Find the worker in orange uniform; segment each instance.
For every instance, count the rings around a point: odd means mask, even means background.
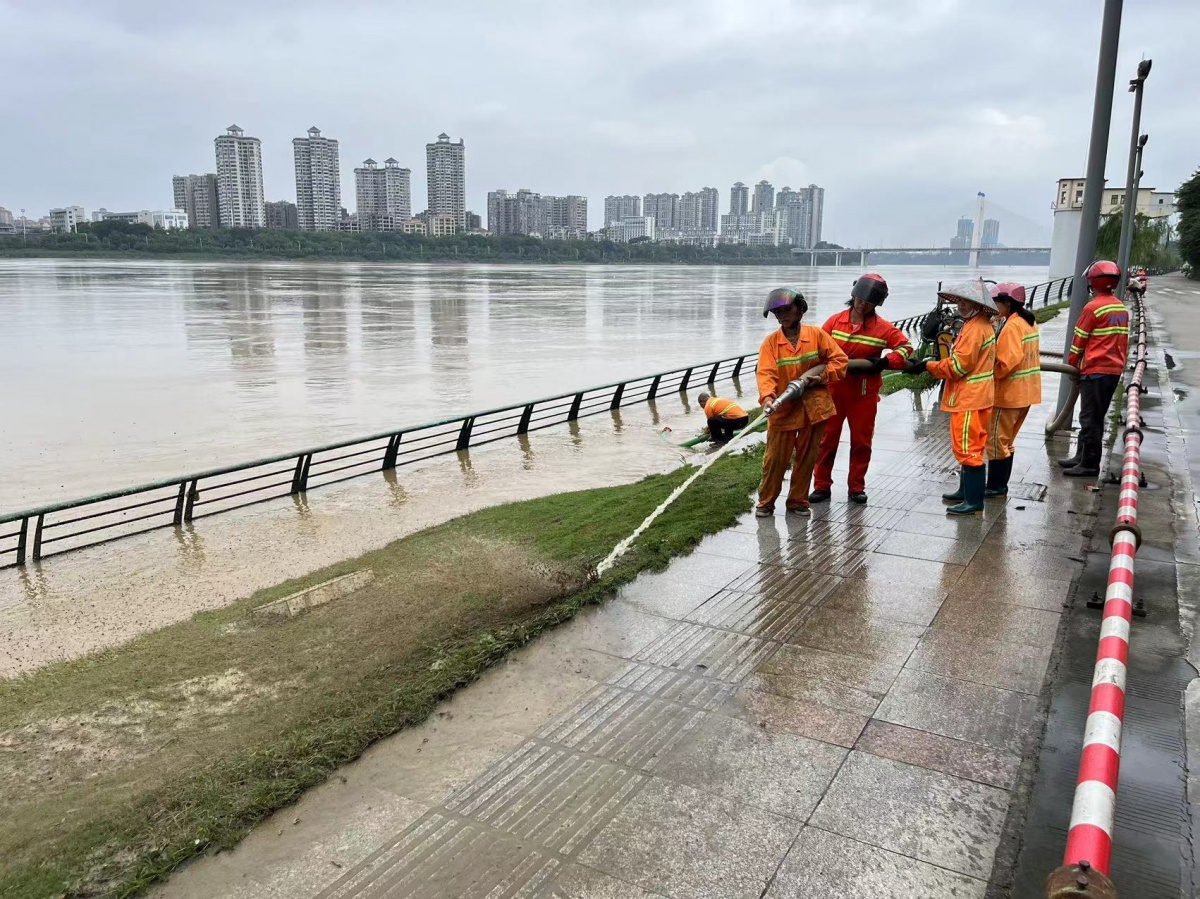
[[[1079,429],[1075,456],[1058,461],[1065,475],[1072,477],[1098,476],[1101,459],[1104,421],[1128,354],[1129,311],[1114,294],[1121,277],[1120,268],[1113,261],[1095,261],[1084,274],[1093,297],[1084,307],[1075,326],[1073,340],[1066,363],[1080,369],[1080,404]]]
[[[985,482],[985,452],[994,398],[994,373],[996,336],[989,317],[999,311],[981,278],[938,291],[939,298],[956,303],[963,324],[955,340],[949,357],[942,360],[917,360],[904,368],[909,373],[929,372],[934,377],[945,381],[941,409],[950,413],[950,430],[953,452],[961,467],[958,491],[942,495],[944,500],[956,503],[947,509],[949,515],[971,515],[983,510]]]
[[[768,295],[762,315],[774,314],[780,328],[768,336],[760,346],[757,365],[759,401],[768,416],[767,438],[756,515],[764,518],[773,514],[775,502],[781,492],[784,475],[790,464],[792,469],[786,511],[805,516],[809,515],[808,487],[826,421],[837,414],[828,387],[844,378],[848,361],[847,356],[832,338],[818,327],[800,323],[808,305],[800,292],[780,287]],[[775,403],[789,384],[798,380],[804,383],[804,392],[796,399]]]
[[[706,392],[701,392],[696,399],[703,408],[707,423],[707,431],[712,441],[718,444],[728,443],[736,433],[750,424],[747,412],[733,400],[712,396]]]
[[[836,415],[828,421],[819,449],[814,472],[814,489],[809,498],[810,502],[824,502],[830,499],[833,480],[832,471],[844,422],[848,422],[850,435],[850,462],[848,480],[848,499],[857,504],[867,503],[866,476],[872,452],[872,443],[884,369],[902,369],[914,351],[905,334],[877,314],[876,310],[888,296],[887,282],[877,273],[866,273],[854,282],[846,309],[830,317],[822,327],[851,359],[868,359],[874,367],[868,372],[852,372],[829,388],[836,408]]]
[[[993,286],[990,292],[1003,319],[997,338],[994,372],[995,393],[988,449],[987,478],[984,491],[985,497],[1006,496],[1013,466],[1014,442],[1031,406],[1041,402],[1041,379],[1039,334],[1035,317],[1026,307],[1026,290],[1021,284],[1005,282]]]

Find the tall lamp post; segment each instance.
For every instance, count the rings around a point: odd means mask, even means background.
[[[1118,296],[1124,301],[1128,277],[1128,267],[1134,227],[1137,201],[1137,183],[1140,179],[1140,162],[1146,136],[1139,136],[1144,83],[1151,69],[1152,59],[1139,62],[1136,78],[1130,81],[1129,91],[1135,94],[1127,174],[1118,260],[1121,276],[1118,287]]]

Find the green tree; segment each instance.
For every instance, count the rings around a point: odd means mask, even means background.
[[[1151,218],[1138,212],[1134,218],[1134,229],[1129,260],[1131,267],[1136,266],[1159,270],[1170,270],[1177,266],[1175,255],[1169,248],[1170,226],[1165,218]],[[1122,218],[1120,214],[1106,216],[1097,234],[1096,258],[1117,261],[1119,257],[1119,247]]]
[[[1200,169],[1176,191],[1176,201],[1180,216],[1177,234],[1179,251],[1184,260],[1190,265],[1190,277],[1200,280]]]

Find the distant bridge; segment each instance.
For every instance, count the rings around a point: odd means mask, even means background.
[[[893,248],[826,249],[814,249],[792,248],[791,252],[798,262],[814,265],[825,263],[832,259],[835,266],[848,265],[865,266],[871,255],[894,255],[929,256],[955,254],[965,254],[969,256],[968,264],[977,265],[980,257],[994,254],[1049,255],[1050,247],[986,247],[974,248],[952,247],[897,247]]]

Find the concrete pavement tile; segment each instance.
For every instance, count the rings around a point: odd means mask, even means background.
[[[881,720],[1021,755],[1037,734],[1037,697],[905,669],[899,676],[874,716]]]
[[[984,899],[987,883],[951,871],[813,827],[807,826],[789,852],[766,895],[767,899],[925,899]]]
[[[803,628],[787,642],[793,645],[802,645],[842,654],[872,658],[895,664],[903,664],[917,644],[925,629],[920,626],[889,619],[855,618],[840,608],[820,607],[808,620]]]
[[[953,634],[961,639],[974,639],[981,647],[997,643],[1012,643],[1041,647],[1051,647],[1055,641],[1061,614],[1056,612],[1010,604],[967,601],[953,594],[942,606],[932,625],[932,632]]]
[[[1009,806],[1009,792],[859,751],[852,751],[811,819],[811,825],[981,880],[988,879]]]
[[[581,612],[573,619],[547,635],[544,639],[552,648],[569,648],[575,651],[593,651],[620,659],[632,659],[641,650],[676,625],[671,619],[649,614],[619,600],[612,600]]]
[[[875,713],[882,699],[882,695],[872,693],[840,683],[807,676],[795,677],[758,670],[743,683],[747,689],[848,712],[863,717],[868,717]]]
[[[669,579],[660,575],[649,575],[643,574],[632,582],[623,586],[617,595],[620,600],[646,613],[678,621],[698,606],[713,593],[713,587],[707,584]]]
[[[947,595],[945,590],[933,589],[924,584],[901,583],[887,585],[874,581],[864,581],[858,578],[843,581],[825,599],[822,608],[837,609],[854,618],[894,619],[900,621],[923,626],[929,626]]]
[[[211,899],[216,895],[228,899],[257,899],[262,896],[268,899],[284,899],[253,877],[253,867],[242,863],[241,859],[234,859],[234,852],[221,852],[194,859],[173,872],[167,882],[154,887],[146,894],[152,899]]]
[[[862,656],[839,653],[823,648],[809,646],[790,645],[783,647],[760,667],[760,673],[777,675],[798,679],[817,679],[845,685],[879,696],[885,694],[890,688],[902,666],[902,662],[890,662]]]
[[[816,702],[789,698],[772,693],[741,687],[727,702],[720,712],[754,724],[772,732],[787,732],[848,748],[853,746],[868,721],[867,717]]]
[[[651,893],[637,886],[618,880],[592,868],[578,864],[570,863],[562,866],[551,878],[545,887],[533,899],[654,899],[663,895],[659,893]]]
[[[687,672],[664,669],[653,665],[633,663],[610,676],[608,683],[624,690],[636,692],[673,703],[703,710],[712,710],[721,706],[736,689],[734,685],[702,676],[694,676]]]
[[[873,585],[878,585],[883,589],[928,589],[931,594],[952,589],[964,570],[964,566],[914,558],[906,558],[896,555],[871,552],[867,556],[863,569],[858,572],[856,577]]]
[[[712,627],[733,631],[768,640],[786,640],[801,626],[811,607],[774,598],[768,595],[735,591],[720,591],[686,616],[686,620]],[[826,592],[837,579],[822,575],[812,575],[827,582],[821,592]]]
[[[578,861],[617,878],[678,899],[759,897],[801,828],[801,823],[704,792],[692,787],[653,777],[651,781],[579,855]]]
[[[765,563],[844,577],[849,577],[862,566],[866,553],[851,547],[813,543],[798,540],[788,542],[777,552],[762,558]]]
[[[894,531],[880,545],[874,552],[903,557],[909,559],[922,559],[959,565],[966,565],[971,561],[982,542],[979,538],[955,538],[913,533]]]
[[[887,536],[887,532],[881,529],[867,527],[847,522],[813,518],[807,520],[808,528],[797,533],[793,539],[815,544],[842,546],[863,551],[872,549]]]
[[[931,512],[927,508],[911,511],[893,530],[906,533],[972,541],[980,541],[998,524],[995,518],[947,516],[944,512]]]
[[[870,720],[853,748],[878,756],[941,772],[1007,790],[1014,788],[1022,759],[1012,754],[991,749],[982,746],[876,720]]]
[[[698,677],[709,678],[727,683],[739,683],[778,648],[776,644],[744,635],[688,623],[679,623],[637,655],[636,661],[666,669],[672,669]]]
[[[1049,578],[1027,572],[1008,571],[999,589],[993,571],[971,566],[963,574],[956,584],[953,591],[955,599],[965,604],[983,605],[994,604],[1012,604],[1059,613],[1067,603],[1072,581]]]
[[[667,580],[704,586],[712,590],[747,570],[750,566],[745,560],[727,558],[719,556],[692,553],[686,557],[672,561],[667,569],[652,576]]]
[[[757,561],[776,551],[787,540],[774,530],[765,529],[754,534],[733,530],[726,530],[706,537],[695,547],[695,552],[699,553],[752,562]]]
[[[1052,649],[1052,645],[1032,646],[1024,644],[981,640],[970,634],[964,635],[956,631],[935,628],[923,638],[905,667],[944,676],[1035,695],[1040,693]]]
[[[822,598],[837,582],[831,575],[789,568],[776,564],[759,564],[748,570],[728,584],[724,589],[752,593],[757,593],[799,604],[810,605]]]
[[[824,794],[846,755],[847,749],[786,732],[775,731],[734,718],[716,715],[710,717],[689,739],[679,744],[661,760],[658,771],[662,776],[768,811],[800,820],[806,819]]]

